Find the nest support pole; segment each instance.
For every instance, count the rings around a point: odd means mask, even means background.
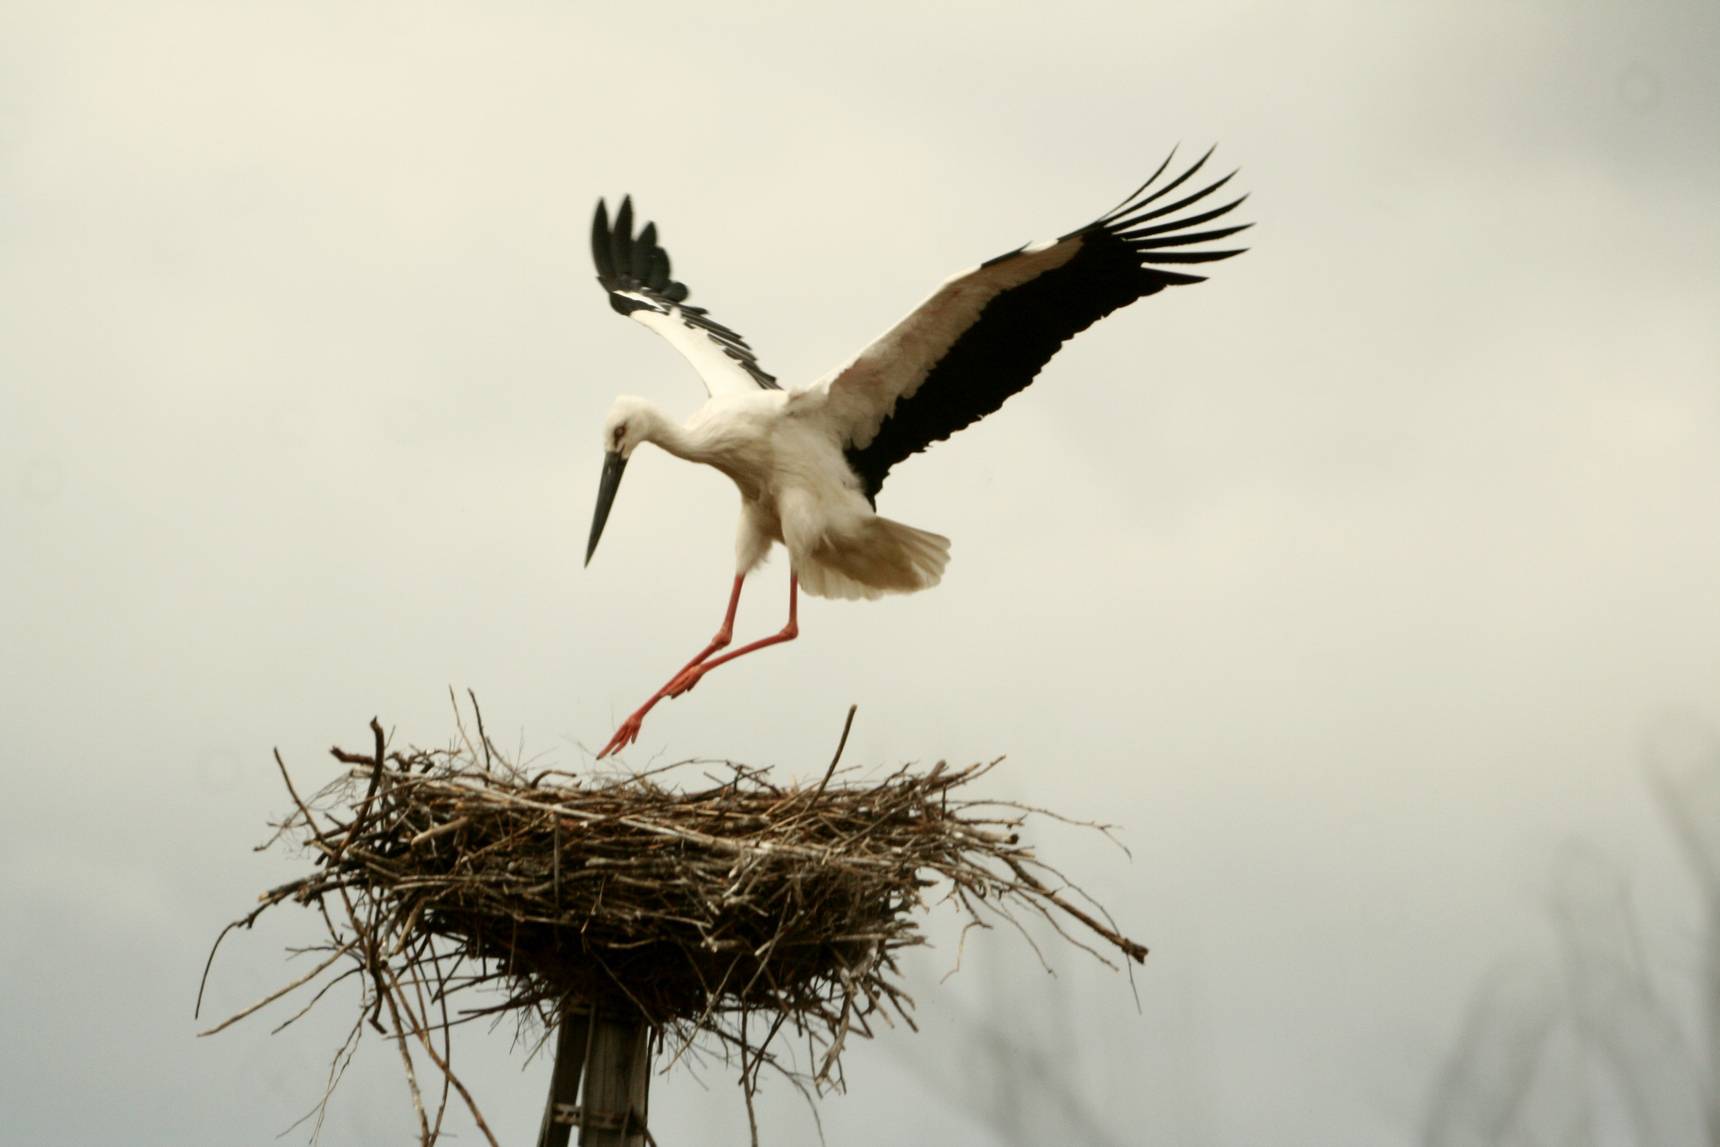
[[[567,1147],[573,1126],[581,1128],[577,1147],[656,1147],[647,1129],[651,1031],[643,1019],[602,1010],[597,1005],[580,1004],[564,1009],[558,1027],[555,1060],[549,1095],[536,1147]]]

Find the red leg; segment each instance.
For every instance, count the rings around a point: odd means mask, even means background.
[[[797,612],[798,580],[791,573],[788,619],[783,629],[776,634],[753,642],[713,660],[696,662],[683,669],[665,688],[668,696],[675,697],[691,690],[705,674],[730,661],[763,648],[795,639],[798,635]]]
[[[745,575],[740,573],[735,579],[722,625],[709,644],[683,667],[668,683],[654,694],[619,727],[605,748],[596,756],[600,759],[618,751],[637,739],[644,718],[659,701],[675,694],[670,691],[672,685],[689,671],[705,662],[712,654],[728,645],[732,638],[732,632]]]

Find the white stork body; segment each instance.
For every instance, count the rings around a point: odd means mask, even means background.
[[[774,542],[785,545],[800,588],[817,597],[874,598],[888,592],[909,592],[936,584],[948,559],[948,539],[876,515],[843,455],[826,391],[814,388],[797,392],[769,391],[715,396],[682,425],[642,398],[623,397],[611,407],[610,421],[625,426],[624,439],[649,442],[682,459],[708,465],[727,475],[740,491],[742,507],[736,538],[736,575],[744,577],[764,560]]]
[[[806,388],[785,392],[760,367],[743,338],[685,302],[688,289],[673,280],[653,223],[634,236],[630,200],[624,199],[612,228],[601,201],[593,225],[593,257],[614,309],[654,329],[689,359],[704,380],[711,398],[682,424],[645,399],[619,397],[604,422],[606,460],[586,561],[596,549],[627,460],[641,441],[722,471],[740,490],[742,510],[736,542],[736,574],[724,623],[712,641],[619,728],[600,757],[636,740],[644,717],[659,700],[690,690],[706,672],[738,656],[797,636],[797,588],[822,597],[863,598],[927,588],[939,582],[950,554],[947,538],[878,516],[873,502],[892,465],[993,411],[1029,383],[1062,343],[1116,308],[1169,286],[1202,281],[1165,266],[1223,260],[1238,250],[1184,249],[1240,231],[1247,225],[1194,230],[1233,209],[1242,199],[1175,218],[1229,180],[1230,175],[1163,205],[1153,206],[1201,169],[1207,156],[1156,190],[1170,159],[1114,212],[1056,240],[1022,247],[954,277],[848,363]],[[785,545],[791,562],[789,622],[780,632],[720,657],[711,656],[728,644],[742,583],[776,543]]]

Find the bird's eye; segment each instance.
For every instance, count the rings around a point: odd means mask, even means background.
[[[625,437],[626,429],[626,424],[619,424],[614,428],[612,436],[615,443],[619,445]]]

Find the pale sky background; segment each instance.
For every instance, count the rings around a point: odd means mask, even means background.
[[[328,744],[363,745],[372,713],[419,744],[445,740],[449,686],[475,689],[497,734],[573,767],[716,627],[731,571],[735,494],[721,476],[642,450],[591,568],[580,568],[611,397],[634,392],[690,413],[703,392],[678,356],[604,305],[585,246],[594,200],[631,191],[701,303],[745,334],[784,382],[810,381],[882,330],[949,273],[1108,209],[1180,140],[1243,169],[1252,251],[1088,331],[1000,413],[892,473],[880,509],[954,539],[949,575],[934,592],[875,604],[804,602],[800,642],[745,660],[655,713],[630,761],[725,755],[804,777],[823,769],[849,702],[862,707],[846,760],[869,767],[1009,755],[987,791],[1117,823],[1134,855],[1061,833],[1046,848],[1153,951],[1135,984],[1066,954],[1049,979],[1015,936],[984,936],[953,980],[947,941],[912,963],[922,1029],[852,1048],[848,1093],[821,1106],[830,1145],[1076,1142],[1217,1146],[1421,1143],[1473,1000],[1502,963],[1538,973],[1561,854],[1579,847],[1627,884],[1654,974],[1694,1000],[1700,901],[1645,782],[1645,739],[1667,714],[1720,723],[1720,7],[1703,2],[854,4],[0,4],[0,678],[7,755],[0,841],[0,1142],[265,1145],[315,1100],[343,1013],[270,1039],[267,1020],[197,1041],[190,1006],[209,940],[298,862],[250,850],[286,803],[268,753],[277,745],[306,787],[333,775]],[[469,1031],[456,1054],[505,1141],[531,1142],[548,1075],[498,1032]],[[742,1101],[721,1067],[655,1082],[652,1123],[663,1147],[746,1141]],[[334,1103],[326,1144],[409,1143],[413,1124],[391,1048],[373,1041]],[[313,917],[289,912],[223,950],[210,1006],[233,1010],[290,974],[281,947],[315,936]],[[787,570],[780,556],[752,581],[739,634],[780,625]],[[780,1085],[763,1097],[766,1143],[812,1142],[806,1109]]]

